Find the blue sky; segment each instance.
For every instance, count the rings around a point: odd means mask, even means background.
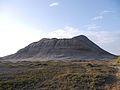
[[[34,41],[40,40],[40,39],[45,37],[50,38],[56,37],[59,38],[68,38],[82,34],[86,35],[87,36],[93,41],[101,47],[106,50],[114,54],[120,54],[120,24],[120,1],[118,0],[0,0],[0,43],[1,41],[0,50],[0,56],[2,56],[10,54],[16,52],[16,51]]]

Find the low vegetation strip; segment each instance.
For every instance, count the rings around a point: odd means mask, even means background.
[[[110,66],[107,61],[66,61],[68,62],[60,61],[36,61],[32,62],[28,61],[21,61],[23,62],[18,62],[14,63],[10,62],[0,62],[0,67],[7,70],[5,71],[7,72],[1,71],[0,72],[0,90],[104,90],[109,89],[107,90],[112,90],[113,85],[117,82],[116,73],[117,73],[117,69],[115,68]],[[9,71],[10,70],[11,68],[11,71]],[[8,69],[8,72],[7,71]]]

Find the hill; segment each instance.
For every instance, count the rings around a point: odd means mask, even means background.
[[[14,54],[7,56],[3,57],[3,59],[17,59],[34,58],[38,58],[50,60],[62,60],[67,59],[76,60],[85,59],[83,60],[98,59],[112,59],[116,58],[116,56],[102,49],[90,40],[85,36],[83,35],[79,35],[81,36],[77,36],[72,38],[67,39],[63,39],[51,38],[53,39],[44,38],[37,42],[34,42],[25,47],[26,48],[21,49]]]

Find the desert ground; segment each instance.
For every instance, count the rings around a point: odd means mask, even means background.
[[[0,64],[0,90],[120,90],[120,65],[116,64],[116,61],[114,60],[101,60],[103,61],[95,60],[89,60],[91,61],[83,60],[74,60],[68,61],[64,60],[60,61],[55,61],[51,60],[49,61],[18,61],[14,62],[8,61],[1,61]]]

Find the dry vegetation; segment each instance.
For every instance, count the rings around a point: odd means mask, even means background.
[[[36,61],[32,62],[28,61],[23,61],[21,62],[15,62],[17,63],[9,62],[0,62],[0,90],[114,90],[120,90],[120,89],[117,84],[118,80],[119,81],[118,77],[116,77],[117,72],[118,74],[118,69],[114,66],[112,61],[65,61]]]

